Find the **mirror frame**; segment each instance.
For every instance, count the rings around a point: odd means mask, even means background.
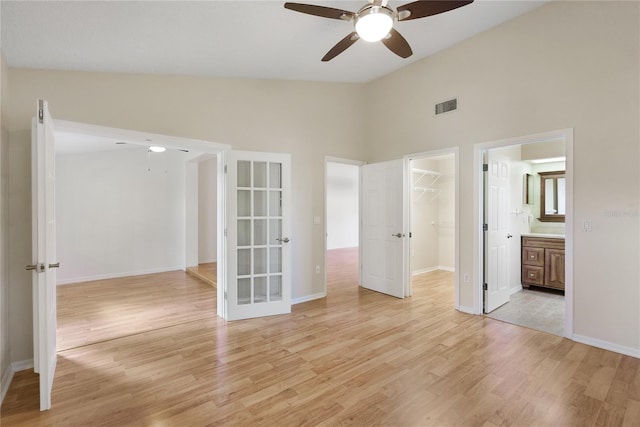
[[[548,172],[539,172],[540,178],[540,214],[539,221],[544,222],[565,222],[565,214],[545,214],[545,179],[556,179],[565,177],[565,171],[550,171]]]

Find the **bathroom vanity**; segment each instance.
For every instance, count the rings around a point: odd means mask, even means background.
[[[565,242],[564,235],[544,234],[530,233],[532,234],[523,234],[521,238],[521,276],[522,286],[525,288],[532,286],[549,288],[564,291],[565,281]]]

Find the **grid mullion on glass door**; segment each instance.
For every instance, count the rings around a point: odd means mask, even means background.
[[[250,288],[251,290],[251,304],[255,303],[255,275],[254,271],[256,267],[255,250],[256,245],[255,244],[256,240],[255,231],[255,214],[256,210],[255,201],[255,162],[251,160],[251,174],[249,178],[250,180],[249,182],[251,186],[251,255],[251,269],[248,271],[251,276]]]

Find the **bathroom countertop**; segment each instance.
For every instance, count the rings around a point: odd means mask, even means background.
[[[564,239],[566,235],[562,234],[542,233],[521,233],[521,236],[530,237],[552,238]]]

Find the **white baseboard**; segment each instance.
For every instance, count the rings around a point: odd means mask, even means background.
[[[640,349],[638,349],[627,347],[601,340],[581,335],[574,334],[572,338],[574,341],[592,346],[637,358],[640,358]]]
[[[33,359],[29,359],[21,361],[13,362],[7,367],[6,371],[2,374],[0,391],[0,406],[3,401],[8,391],[13,378],[15,372],[30,369],[34,367]]]
[[[321,293],[314,294],[301,297],[297,298],[293,298],[291,302],[292,304],[293,305],[318,299],[320,299],[326,297],[326,293],[325,292],[321,292]]]
[[[414,276],[439,270],[441,270],[451,272],[455,272],[455,269],[451,267],[439,266],[435,266],[437,267],[433,267],[422,269],[412,271],[411,275]]]
[[[510,288],[510,295],[512,295],[522,290],[524,288],[521,285],[520,286],[512,288]]]
[[[0,396],[0,405],[1,405],[9,389],[9,387],[13,378],[14,372],[11,367],[12,366],[8,366],[1,379]]]
[[[125,277],[167,272],[179,270],[185,270],[184,266],[180,265],[181,266],[172,266],[153,269],[107,274],[87,276],[68,278],[60,280],[57,280],[56,285],[62,285],[71,284],[98,280],[102,280]]]
[[[455,308],[461,312],[474,315],[476,314],[474,309],[469,307],[463,306],[459,306]]]
[[[26,359],[28,360],[24,360],[11,363],[11,369],[14,373],[17,372],[24,370],[30,369],[34,367],[34,363],[33,359]]]

